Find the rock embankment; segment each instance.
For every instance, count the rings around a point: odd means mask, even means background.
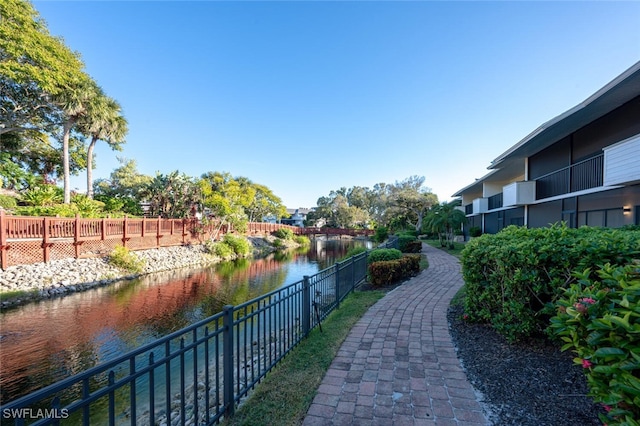
[[[131,279],[144,274],[213,263],[216,259],[205,252],[203,246],[178,246],[131,252],[137,257],[143,260],[145,264],[142,274],[132,274],[108,263],[107,258],[73,259],[66,259],[36,264],[12,266],[0,271],[0,308],[6,308],[39,299],[54,297],[112,283],[124,279]]]
[[[109,284],[124,279],[132,279],[145,274],[182,268],[208,265],[222,260],[207,253],[203,245],[192,245],[161,248],[131,252],[132,254],[142,260],[145,266],[141,274],[133,274],[108,263],[107,258],[67,259],[35,264],[12,266],[0,271],[0,310],[40,299],[50,298]],[[270,236],[264,238],[248,237],[254,248],[254,257],[262,256],[275,250],[273,245],[274,237]],[[286,247],[298,245],[291,243]]]

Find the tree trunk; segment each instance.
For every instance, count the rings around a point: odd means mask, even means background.
[[[87,155],[87,198],[93,199],[92,176],[92,166],[93,152],[97,141],[97,137],[93,137],[89,145]]]
[[[63,153],[62,151],[63,169],[64,201],[64,204],[70,204],[70,169],[69,146],[69,140],[71,129],[73,125],[73,119],[69,119],[64,122],[63,129]]]

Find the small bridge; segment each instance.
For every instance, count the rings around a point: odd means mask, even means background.
[[[344,235],[349,236],[368,236],[373,235],[376,231],[369,229],[355,229],[333,228],[324,227],[320,228],[316,227],[308,227],[306,228],[300,228],[296,230],[296,234],[301,235],[317,235],[336,236],[340,236]]]

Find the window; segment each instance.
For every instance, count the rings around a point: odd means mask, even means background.
[[[622,208],[615,208],[617,209],[596,210],[578,213],[578,226],[608,227],[613,228],[624,226],[624,216]]]

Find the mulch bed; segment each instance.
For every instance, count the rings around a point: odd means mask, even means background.
[[[462,320],[463,308],[459,306],[451,306],[448,312],[450,331],[460,359],[470,381],[477,390],[482,393],[484,402],[493,424],[498,425],[539,426],[578,425],[585,426],[602,424],[597,415],[604,411],[587,396],[588,390],[586,379],[580,367],[573,364],[571,351],[562,352],[547,340],[542,338],[524,343],[510,344],[491,328],[485,325],[467,323]]]

